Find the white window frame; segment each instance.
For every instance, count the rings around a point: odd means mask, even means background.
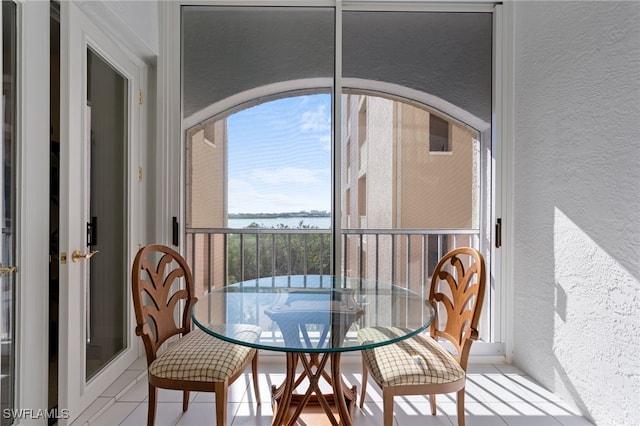
[[[17,7],[17,92],[16,162],[18,169],[16,175],[17,196],[16,203],[16,253],[15,264],[18,268],[15,277],[15,372],[14,384],[15,398],[14,408],[47,407],[48,353],[47,349],[49,320],[48,313],[49,294],[48,286],[34,285],[30,283],[47,283],[49,278],[48,264],[49,250],[48,244],[43,244],[42,229],[49,229],[49,197],[43,195],[43,188],[49,187],[49,49],[48,45],[49,35],[50,2],[29,2],[25,0],[15,0]],[[27,419],[17,419],[15,424],[25,424]]]

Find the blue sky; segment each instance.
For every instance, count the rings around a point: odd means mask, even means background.
[[[232,114],[228,119],[228,209],[229,213],[290,212],[305,210],[331,210],[331,98],[328,93],[292,97],[268,102]]]

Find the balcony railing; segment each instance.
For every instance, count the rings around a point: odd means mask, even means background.
[[[331,231],[327,229],[301,228],[297,229],[223,228],[187,229],[187,259],[192,268],[197,293],[202,294],[214,288],[241,281],[263,277],[286,275],[330,274]],[[423,295],[429,283],[431,272],[441,257],[451,249],[464,246],[479,247],[479,230],[441,229],[343,229],[341,234],[342,256],[339,271],[346,276],[389,281]]]

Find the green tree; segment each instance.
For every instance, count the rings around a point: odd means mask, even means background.
[[[247,280],[269,276],[329,273],[330,251],[330,234],[304,233],[305,229],[310,230],[319,228],[309,225],[305,225],[301,220],[295,229],[301,231],[294,233],[253,234],[228,234],[227,247],[227,283],[231,284],[243,280]],[[282,223],[271,229],[284,230],[291,229]],[[260,227],[255,222],[246,227],[251,229]]]

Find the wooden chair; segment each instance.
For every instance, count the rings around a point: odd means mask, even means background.
[[[477,324],[479,320],[485,292],[485,268],[483,256],[477,250],[470,248],[459,248],[451,251],[442,258],[434,269],[428,299],[424,302],[433,304],[436,308],[436,315],[430,327],[430,336],[418,335],[391,345],[382,346],[362,351],[363,379],[360,407],[363,406],[369,372],[383,392],[384,426],[391,426],[393,422],[393,398],[397,395],[429,395],[432,415],[436,414],[435,394],[457,392],[457,404],[458,426],[465,426],[464,404],[466,372],[471,343],[478,338]],[[378,341],[384,335],[405,334],[392,327],[373,327],[360,329],[357,336],[361,343]],[[436,339],[445,339],[455,351],[455,355],[443,347]]]
[[[216,424],[220,426],[226,423],[228,386],[240,376],[251,361],[254,389],[257,403],[261,404],[257,382],[258,370],[258,350],[220,340],[198,329],[192,331],[191,310],[197,300],[194,296],[194,285],[190,268],[180,254],[168,247],[160,245],[148,245],[137,252],[132,269],[132,288],[137,327],[136,334],[142,337],[146,353],[148,368],[149,396],[147,425],[154,426],[156,409],[157,388],[183,390],[183,412],[188,410],[189,391],[201,391],[216,392]],[[160,354],[159,349],[170,338],[178,334],[182,336],[176,342],[169,344],[167,350]],[[183,300],[184,306],[178,325],[175,320],[177,304]],[[248,326],[247,332],[260,333],[259,327]],[[180,288],[178,278],[184,278],[184,288]]]

